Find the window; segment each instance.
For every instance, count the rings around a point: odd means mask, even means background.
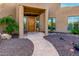
[[[68,30],[71,31],[73,29],[79,29],[79,16],[71,16],[69,17],[68,18]]]
[[[24,16],[23,21],[24,29],[24,33],[27,32],[27,16]]]
[[[38,15],[36,18],[36,31],[39,32],[40,30],[40,17]]]
[[[56,29],[56,18],[49,18],[48,21],[48,31],[51,32],[55,31]]]
[[[61,7],[72,7],[79,6],[79,3],[61,3]]]

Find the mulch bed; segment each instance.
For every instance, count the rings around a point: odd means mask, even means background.
[[[32,42],[28,39],[23,39],[13,38],[15,39],[7,40],[1,40],[0,45],[0,56],[31,56],[33,52],[34,48],[34,46]]]
[[[78,43],[79,41],[79,37],[73,36],[68,35],[70,36],[66,35],[68,34],[64,34],[60,33],[62,34],[56,34],[45,36],[44,38],[53,44],[57,50],[60,56],[79,56],[79,51],[78,51],[73,48],[73,44],[71,43],[75,42],[73,43]],[[74,49],[74,52],[70,50],[73,49]],[[63,39],[62,40],[62,38],[63,38]]]

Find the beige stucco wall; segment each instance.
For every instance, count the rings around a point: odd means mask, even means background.
[[[67,31],[68,23],[68,16],[79,16],[79,7],[67,7],[65,8],[60,8],[60,9],[56,11],[56,20],[57,18],[56,23],[56,31],[65,32],[69,32]]]
[[[79,13],[79,7],[72,7],[60,8],[60,5],[56,3],[44,3],[46,4],[42,3],[38,3],[40,4],[34,3],[29,3],[23,4],[25,3],[21,4],[10,4],[6,3],[8,4],[3,3],[5,4],[0,4],[0,18],[6,16],[10,15],[14,17],[14,18],[18,20],[18,12],[16,12],[16,9],[18,11],[17,8],[18,10],[17,5],[23,5],[33,7],[45,9],[49,9],[48,14],[49,17],[56,17],[56,31],[63,32],[67,32],[67,24],[68,26],[67,21],[67,17],[70,16],[76,16],[77,15],[78,17]],[[40,15],[41,27],[40,26],[41,30],[42,31],[46,30],[45,29],[44,23],[45,25],[44,16],[46,15],[42,14]]]
[[[40,16],[40,31],[44,32],[45,30],[45,13],[42,13]]]
[[[15,18],[16,18],[15,14],[16,16],[16,4],[7,4],[9,3],[6,4],[2,3],[4,4],[0,4],[0,18],[7,16],[9,16],[9,15],[14,17]]]

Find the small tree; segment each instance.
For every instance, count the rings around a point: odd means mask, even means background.
[[[19,29],[18,24],[15,19],[10,16],[6,16],[8,17],[4,17],[0,19],[0,24],[5,24],[6,26],[4,30],[3,31],[7,33],[12,34],[14,32],[18,32],[18,27]]]

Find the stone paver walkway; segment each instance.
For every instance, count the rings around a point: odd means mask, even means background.
[[[38,32],[34,33],[36,32],[31,33],[29,32],[26,36],[25,34],[25,38],[29,38],[33,43],[34,45],[34,49],[33,56],[59,56],[58,52],[57,51],[53,45],[49,42],[43,38],[44,34],[45,33],[38,33],[40,32],[36,33]]]

